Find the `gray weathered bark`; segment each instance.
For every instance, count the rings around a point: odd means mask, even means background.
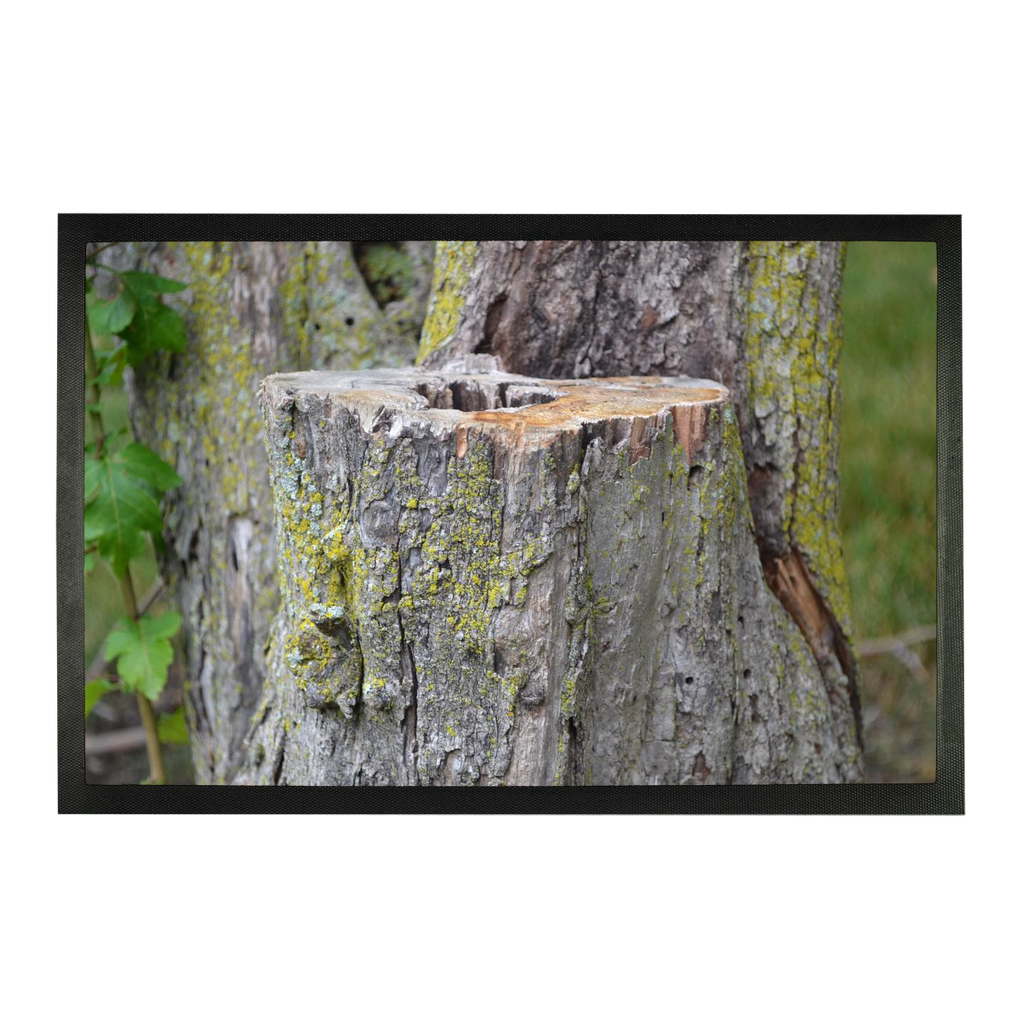
[[[691,375],[719,380],[729,388],[737,413],[758,547],[768,583],[809,642],[833,702],[852,706],[859,727],[859,706],[847,585],[838,524],[839,357],[841,345],[840,293],[845,253],[843,242],[792,242],[493,241],[439,243],[432,294],[419,354],[424,367],[437,368],[467,353],[492,353],[509,372],[556,377],[619,376],[633,374]]]
[[[856,668],[851,652],[848,601],[837,527],[839,296],[844,248],[836,243],[446,242],[440,244],[420,355],[429,368],[460,364],[472,372],[474,352],[498,356],[505,369],[543,378],[653,374],[715,378],[730,388],[762,573],[751,583],[749,558],[730,562],[745,542],[714,525],[698,557],[722,562],[719,591],[701,584],[694,608],[710,607],[729,594],[760,612],[740,611],[745,638],[735,638],[719,605],[690,637],[723,637],[736,652],[684,676],[674,735],[688,738],[673,762],[633,751],[590,760],[590,781],[622,773],[634,781],[719,781],[858,778]],[[271,371],[329,367],[344,369],[409,363],[424,308],[432,244],[402,243],[413,267],[406,299],[380,308],[375,300],[394,294],[393,280],[368,288],[356,265],[372,266],[372,252],[350,243],[182,243],[132,246],[121,262],[194,282],[178,299],[191,331],[188,353],[140,368],[130,384],[136,428],[186,479],[168,508],[167,572],[181,599],[195,762],[199,781],[395,781],[392,770],[408,781],[507,781],[527,778],[525,768],[497,775],[476,756],[446,748],[442,768],[429,760],[445,748],[414,729],[415,755],[399,763],[344,753],[362,714],[385,718],[401,702],[413,659],[407,654],[379,709],[365,677],[349,720],[337,700],[310,708],[299,685],[283,685],[287,656],[305,665],[306,647],[291,649],[271,626],[278,600],[265,455],[254,394],[258,381]],[[627,684],[602,675],[570,717],[578,758],[560,769],[559,782],[586,782],[585,741],[597,744],[600,687]],[[640,659],[644,704],[622,729],[664,728],[665,687]],[[751,677],[729,691],[735,721],[713,742],[707,727],[711,704],[720,709],[739,659]],[[788,722],[774,709],[785,680],[793,681]],[[483,439],[496,487],[505,487],[501,460]],[[560,560],[554,550],[532,574],[523,594]],[[717,456],[686,479],[715,479]],[[652,552],[676,541],[658,537],[644,521]],[[596,538],[602,527],[587,519],[576,531]],[[509,722],[533,706],[524,690]],[[608,452],[588,456],[594,481]],[[550,684],[556,660],[534,669]],[[516,670],[503,664],[489,671],[516,681]],[[456,733],[477,735],[479,725],[460,721]],[[702,761],[685,765],[698,736]],[[703,678],[714,679],[714,693],[695,689]],[[612,708],[625,694],[608,691]],[[718,523],[701,504],[702,521]],[[551,710],[541,732],[551,736]],[[763,725],[763,742],[749,738]],[[365,731],[355,747],[368,750]],[[816,698],[827,694],[828,715]]]
[[[278,601],[277,571],[265,450],[255,395],[260,379],[276,370],[329,367],[347,368],[406,364],[414,355],[429,285],[433,243],[403,243],[411,284],[404,299],[379,307],[359,270],[349,242],[139,243],[104,254],[111,265],[139,267],[191,283],[188,291],[170,298],[186,319],[189,341],[187,352],[142,363],[128,383],[137,434],[175,467],[185,484],[170,496],[165,513],[167,548],[162,567],[181,605],[190,727],[198,782],[231,782],[241,761],[244,736],[263,689],[268,632]]]
[[[237,781],[284,784],[654,784],[854,781],[860,774],[860,754],[851,706],[833,699],[805,640],[767,586],[755,544],[736,418],[723,386],[689,378],[554,381],[495,373],[477,374],[471,357],[464,372],[373,371],[360,374],[288,374],[269,377],[262,385],[284,600],[272,631],[269,677]]]

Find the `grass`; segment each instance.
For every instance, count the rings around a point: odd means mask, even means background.
[[[859,242],[850,244],[844,289],[845,342],[840,367],[843,402],[841,424],[841,521],[856,633],[862,637],[876,637],[935,621],[936,567],[936,365],[935,246],[927,243]]]
[[[840,364],[843,403],[841,421],[841,524],[856,636],[863,638],[886,636],[936,621],[936,299],[935,246],[929,243],[850,242],[844,288],[845,345]],[[935,778],[935,646],[931,643],[915,649],[926,672],[914,675],[891,655],[861,661],[867,781],[927,782]]]

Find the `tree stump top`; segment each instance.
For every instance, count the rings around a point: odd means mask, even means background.
[[[715,381],[685,377],[614,377],[579,380],[549,380],[498,372],[471,372],[452,370],[382,369],[360,372],[300,372],[270,375],[261,385],[263,400],[272,408],[280,408],[313,397],[340,405],[357,415],[365,433],[374,433],[386,422],[394,435],[410,424],[420,423],[437,436],[457,435],[457,456],[464,455],[470,431],[478,429],[517,448],[533,449],[547,447],[565,432],[575,433],[590,423],[617,421],[629,432],[634,458],[641,457],[655,423],[671,415],[676,440],[689,452],[699,447],[703,435],[704,407],[725,402],[729,390]]]

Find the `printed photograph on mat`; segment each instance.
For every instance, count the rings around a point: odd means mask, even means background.
[[[930,783],[936,778],[936,247],[933,242],[574,241],[96,242],[86,246],[84,514],[85,596],[85,777],[88,785],[437,786],[720,786],[757,784]]]

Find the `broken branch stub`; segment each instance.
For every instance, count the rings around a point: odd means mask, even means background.
[[[270,680],[251,733],[245,780],[304,784],[615,784],[849,780],[860,772],[853,718],[830,696],[805,641],[765,583],[751,526],[742,453],[727,390],[713,381],[658,377],[555,381],[498,373],[380,370],[362,373],[301,373],[270,376],[261,386],[277,526],[282,603],[272,639]]]

